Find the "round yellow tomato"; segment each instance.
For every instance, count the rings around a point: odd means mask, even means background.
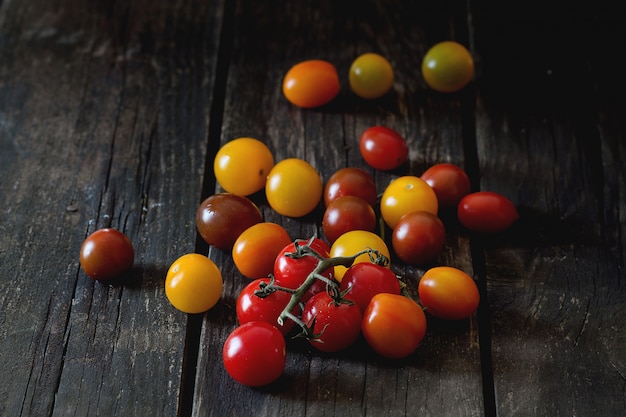
[[[357,95],[366,99],[373,99],[381,97],[389,91],[393,86],[394,76],[393,68],[387,59],[380,55],[375,53],[366,53],[356,58],[350,67],[349,76],[349,81],[352,91]]]
[[[338,95],[340,88],[338,73],[334,65],[329,62],[322,60],[307,60],[294,65],[287,73],[284,78],[282,87],[283,93],[287,100],[298,107],[307,108],[312,108],[321,106],[331,101]]]
[[[340,257],[352,256],[361,251],[368,249],[374,249],[390,260],[390,253],[388,247],[381,237],[370,231],[354,230],[345,233],[335,240],[331,247],[330,254],[331,257]],[[340,283],[347,269],[343,266],[334,266],[334,276]],[[358,255],[353,264],[371,261],[369,254]],[[388,261],[385,266],[389,267]]]
[[[277,163],[268,175],[265,190],[268,203],[275,211],[282,215],[290,217],[301,217],[313,211],[318,205],[321,200],[323,189],[323,184],[319,173],[307,162],[301,159],[295,158],[289,158]]]
[[[403,215],[417,211],[425,211],[437,215],[438,211],[438,202],[436,194],[432,188],[427,182],[416,176],[403,176],[391,181],[384,191],[381,200],[380,205],[381,215],[386,224],[393,230]]]
[[[263,278],[268,276],[273,272],[275,260],[281,250],[292,242],[286,230],[279,224],[268,222],[261,222],[250,227],[240,234],[234,244],[232,251],[232,257],[236,267],[243,276],[252,279]]]
[[[165,283],[165,292],[168,299],[173,306],[183,312],[193,314],[205,312],[216,305],[221,296],[223,285],[222,275],[219,269],[212,260],[200,254],[191,253],[182,256],[172,263],[167,273]]]
[[[265,185],[267,176],[274,165],[274,158],[269,148],[262,142],[257,139],[247,137],[243,137],[229,141],[220,148],[217,153],[214,162],[214,171],[216,179],[224,190],[231,193],[243,196],[248,196],[262,189]]]
[[[428,86],[437,91],[445,93],[456,92],[466,86],[474,77],[475,71],[473,58],[468,50],[462,45],[453,41],[444,41],[435,45],[428,50],[423,59],[421,68],[423,77]]]

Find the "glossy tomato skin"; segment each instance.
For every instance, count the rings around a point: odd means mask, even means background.
[[[218,182],[225,191],[231,193],[246,196],[253,194],[265,187],[266,177],[274,165],[274,160],[273,155],[268,147],[264,143],[257,139],[248,137],[242,137],[231,140],[222,146],[218,151],[214,160],[214,173]]]
[[[362,198],[366,201],[373,207],[377,204],[377,189],[373,177],[367,172],[359,168],[353,167],[346,167],[338,170],[333,173],[326,183],[324,191],[324,202],[327,207],[333,200],[343,196],[353,196]]]
[[[332,244],[338,237],[347,232],[354,230],[364,230],[374,232],[376,225],[376,215],[371,205],[362,198],[353,196],[343,196],[334,200],[326,207],[322,221],[322,226],[325,238]]]
[[[165,293],[171,304],[180,311],[191,314],[202,313],[214,307],[220,299],[223,287],[222,275],[216,264],[206,256],[194,253],[190,253],[182,256],[172,263],[167,272],[165,283]]]
[[[283,80],[282,88],[284,96],[288,101],[297,106],[303,108],[313,108],[321,106],[330,102],[338,95],[340,88],[338,73],[334,65],[327,61],[323,60],[307,60],[294,65],[286,74]]]
[[[223,362],[226,370],[233,379],[243,385],[254,387],[265,386],[277,380],[284,372],[286,361],[286,345],[284,337],[277,328],[265,322],[248,322],[234,329],[227,338],[224,344],[222,352]]]
[[[440,208],[445,209],[456,208],[460,200],[465,196],[471,192],[471,184],[468,176],[463,169],[455,165],[447,163],[435,164],[429,168],[421,175],[421,179],[427,182],[434,190],[437,196]]]
[[[429,314],[442,319],[453,320],[457,320],[464,319],[472,315],[476,310],[480,301],[480,297],[478,289],[474,280],[466,273],[456,268],[445,266],[441,266],[428,269],[419,281],[418,288],[418,293],[422,304]]]
[[[331,257],[343,256],[348,257],[353,256],[364,250],[370,249],[374,249],[390,260],[390,252],[384,240],[379,236],[372,232],[360,230],[353,230],[342,235],[332,244],[330,252]],[[340,265],[334,267],[334,276],[337,281],[341,282],[347,268]],[[371,262],[370,255],[367,253],[357,256],[353,264],[364,262]],[[385,266],[389,268],[389,263]]]
[[[406,264],[417,266],[426,264],[435,261],[444,249],[446,237],[446,233],[444,225],[439,217],[429,212],[421,211],[415,211],[407,214],[401,217],[392,232],[392,246],[396,255]]]
[[[394,72],[392,66],[386,58],[376,53],[365,53],[356,58],[351,65],[349,72],[349,83],[353,92],[360,97],[366,99],[375,99],[380,97],[390,91],[393,86],[394,78]]]
[[[311,212],[318,207],[322,197],[323,189],[323,185],[322,180],[318,172],[308,162],[298,158],[288,158],[277,163],[271,171],[268,176],[265,190],[268,203],[275,211],[282,215],[290,217],[301,217]]]
[[[286,246],[291,243],[291,239],[285,229],[280,225],[270,222],[262,222],[254,225],[242,232],[233,245],[232,254],[233,261],[241,274],[246,277],[252,279],[267,277],[273,272],[275,259],[279,252]]]
[[[361,155],[368,165],[376,169],[386,171],[396,169],[406,162],[408,158],[408,147],[404,138],[397,132],[389,128],[382,126],[375,126],[365,130],[359,140],[359,147]]]
[[[273,271],[276,285],[294,290],[301,286],[309,275],[318,266],[318,259],[314,256],[308,255],[296,258],[285,255],[296,252],[296,244],[301,245],[307,244],[322,257],[328,258],[330,249],[327,243],[317,237],[309,241],[299,240],[290,243],[283,248],[276,257]],[[302,296],[301,300],[305,302],[315,294],[326,290],[326,283],[321,280],[316,280],[309,290]],[[334,278],[334,271],[332,267],[321,273],[321,275],[332,281]]]
[[[438,202],[437,197],[433,189],[425,181],[418,177],[414,176],[402,176],[391,181],[384,191],[381,198],[380,205],[381,215],[386,224],[393,230],[402,216],[411,212],[418,211],[426,211],[436,215],[438,214]]]
[[[450,93],[458,91],[465,87],[474,77],[475,72],[473,59],[469,51],[462,44],[452,41],[444,41],[435,45],[428,50],[423,59],[421,69],[424,80],[430,88],[439,92],[446,93]]]
[[[235,241],[244,230],[253,225],[259,223],[263,220],[262,215],[256,204],[244,196],[228,193],[221,193],[210,196],[203,201],[198,208],[196,214],[196,225],[199,233],[205,242],[223,251],[230,251]]]
[[[309,343],[317,349],[324,352],[337,352],[345,349],[353,344],[360,334],[361,315],[361,311],[356,303],[342,303],[336,304],[326,291],[315,295],[307,301],[303,309],[302,320],[308,326],[312,326],[313,333],[320,336],[318,338],[309,340]]]
[[[111,228],[104,228],[94,232],[87,237],[81,246],[79,258],[79,262],[84,271],[90,278],[100,281],[109,281],[119,277],[132,268],[134,261],[134,248],[128,237],[118,230]]]
[[[398,279],[394,272],[389,269],[382,266],[371,263],[359,263],[348,268],[340,284],[340,289],[342,292],[350,290],[346,295],[356,302],[363,314],[373,296],[379,293],[388,293],[400,295],[401,289]]]
[[[362,333],[370,347],[381,356],[389,358],[403,358],[412,354],[422,341],[427,329],[426,317],[421,307],[413,300],[402,295],[379,293],[372,298],[363,315],[362,324]]]
[[[497,233],[505,231],[515,223],[519,217],[516,207],[509,199],[499,193],[487,191],[481,191],[466,195],[458,204],[457,215],[460,223],[469,230],[482,233]]]
[[[289,302],[291,298],[291,294],[287,292],[278,290],[271,293],[263,297],[256,295],[255,292],[261,290],[261,282],[266,284],[270,282],[270,278],[261,278],[251,282],[245,286],[237,298],[236,307],[236,314],[240,324],[256,321],[262,321],[273,325],[279,329],[283,335],[287,334],[293,329],[295,322],[289,319],[285,320],[282,326],[278,322],[278,318]],[[299,310],[293,313],[299,315]]]

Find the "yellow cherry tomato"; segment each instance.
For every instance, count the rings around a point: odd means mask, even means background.
[[[394,76],[393,68],[387,59],[380,55],[375,53],[366,53],[361,55],[352,63],[349,73],[349,81],[352,91],[357,95],[366,99],[373,99],[381,97],[389,91],[393,86]]]
[[[168,299],[173,306],[183,312],[192,314],[205,312],[216,305],[221,296],[223,285],[222,275],[219,269],[212,260],[200,254],[191,253],[182,256],[172,263],[167,273],[165,283],[165,292]]]
[[[455,92],[465,87],[474,77],[475,71],[473,58],[468,50],[462,45],[453,41],[445,41],[437,44],[428,50],[423,59],[421,68],[423,77],[428,86],[433,89],[440,92],[447,93]]]
[[[438,202],[436,194],[432,188],[427,182],[416,176],[403,176],[391,181],[384,191],[381,198],[380,207],[381,215],[386,224],[393,230],[400,219],[400,218],[406,214],[417,211],[425,211],[437,215],[438,211]]]
[[[358,230],[354,230],[345,233],[335,240],[331,247],[330,254],[331,257],[347,256],[352,256],[361,251],[367,249],[374,249],[390,260],[390,253],[388,247],[381,237],[370,231]],[[347,269],[343,266],[334,266],[334,276],[340,283]],[[358,263],[371,261],[369,254],[366,253],[358,256],[354,261],[353,265]],[[385,265],[389,268],[389,262]]]
[[[230,141],[225,144],[218,150],[214,162],[214,171],[216,179],[225,191],[231,193],[243,196],[248,196],[262,189],[265,185],[266,179],[268,174],[274,165],[274,159],[269,147],[256,138],[242,137]]]
[[[277,163],[268,175],[265,190],[268,203],[275,211],[282,215],[290,217],[301,217],[313,211],[318,205],[321,199],[323,190],[323,185],[321,177],[314,167],[304,160],[296,158],[289,158]]]
[[[288,245],[292,242],[286,230],[279,224],[268,222],[260,222],[243,231],[236,240],[232,250],[232,257],[235,265],[241,274],[247,278],[254,279],[266,277],[273,273],[275,260],[279,253]]]
[[[307,108],[312,108],[321,106],[331,101],[338,95],[340,88],[338,73],[334,65],[329,62],[322,60],[306,60],[295,65],[286,73],[282,87],[283,93],[287,100],[298,107]]]

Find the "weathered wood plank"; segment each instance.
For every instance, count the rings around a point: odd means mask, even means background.
[[[221,143],[242,136],[254,136],[266,142],[279,160],[289,157],[303,158],[314,165],[326,180],[337,168],[350,165],[367,169],[355,147],[362,130],[376,124],[384,124],[399,130],[411,144],[411,163],[393,174],[372,171],[381,189],[394,176],[406,173],[419,175],[430,164],[447,161],[464,165],[463,110],[458,96],[444,97],[429,93],[420,80],[419,65],[427,44],[452,35],[457,9],[425,10],[399,2],[359,2],[358,7],[340,2],[283,2],[263,3],[239,2],[235,16],[232,50],[228,78]],[[481,375],[476,323],[472,321],[450,326],[435,324],[417,353],[406,361],[395,363],[378,359],[363,343],[339,355],[324,355],[314,351],[305,343],[290,343],[286,373],[278,382],[265,389],[250,389],[239,385],[228,377],[221,362],[221,349],[226,336],[236,325],[234,310],[236,296],[246,282],[236,271],[228,254],[212,250],[208,254],[221,265],[226,284],[223,302],[207,315],[203,323],[193,415],[244,415],[252,413],[263,415],[357,416],[362,415],[483,415]],[[337,65],[342,83],[341,95],[324,109],[299,110],[284,100],[280,87],[283,75],[292,64],[311,58],[327,59]],[[396,69],[395,92],[377,102],[366,102],[352,96],[347,85],[347,71],[353,59],[366,51],[376,51],[388,57]],[[263,208],[266,219],[283,224],[294,238],[306,238],[319,229],[321,207],[315,215],[300,219],[289,219],[278,216],[267,207],[262,194],[252,198]],[[467,241],[451,234],[449,250],[441,261],[472,271]],[[397,267],[399,272],[404,273],[413,292],[422,270]]]
[[[4,367],[0,382],[0,415],[176,415],[182,375],[187,317],[170,307],[163,293],[163,279],[170,262],[183,253],[193,251],[196,237],[194,216],[203,180],[208,119],[221,21],[222,2],[142,2],[43,1],[3,3],[0,13],[0,139],[2,155],[0,190],[1,230],[0,301],[1,322],[0,355]],[[78,248],[88,233],[105,226],[120,228],[134,241],[137,256],[131,285],[109,286],[94,283],[78,269]]]

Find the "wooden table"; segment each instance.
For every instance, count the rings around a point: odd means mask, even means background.
[[[0,416],[252,416],[619,416],[626,410],[626,299],[625,269],[626,157],[623,48],[625,18],[603,3],[550,5],[540,2],[501,6],[480,0],[464,2],[364,1],[210,1],[0,0]],[[473,318],[452,324],[431,319],[426,337],[413,356],[398,363],[379,359],[361,343],[341,354],[320,354],[299,343],[290,344],[285,374],[278,382],[260,390],[241,386],[228,377],[221,362],[221,345],[236,323],[233,302],[246,280],[238,273],[229,254],[210,248],[197,238],[194,215],[200,200],[219,190],[212,173],[212,159],[220,144],[243,135],[263,139],[278,159],[302,157],[317,168],[324,180],[342,166],[367,168],[381,189],[398,174],[419,175],[434,163],[451,162],[466,168],[475,190],[493,190],[508,196],[518,207],[522,217],[508,233],[489,237],[472,234],[451,222],[446,248],[437,263],[459,267],[476,278],[482,293],[481,307]],[[172,260],[187,252],[205,253],[219,264],[226,283],[221,302],[207,314],[187,316],[173,308],[164,296],[163,279]],[[129,235],[137,252],[132,284],[110,287],[90,280],[79,267],[78,250],[88,233],[110,225]],[[288,67],[311,57],[332,61],[341,73],[342,90],[337,100],[319,110],[300,110],[286,102],[279,86]],[[474,82],[460,93],[440,94],[428,89],[420,75],[421,58],[430,45],[450,38],[469,46],[478,66]],[[355,144],[365,128],[379,124],[397,129],[410,143],[410,163],[399,172],[379,172],[366,167]],[[347,70],[355,56],[372,50],[389,58],[397,75],[393,91],[380,100],[364,101],[348,91]],[[320,212],[302,219],[283,218],[270,209],[261,194],[253,196],[267,220],[283,224],[293,238],[307,238],[320,229]],[[415,287],[424,270],[395,263],[393,268]]]

